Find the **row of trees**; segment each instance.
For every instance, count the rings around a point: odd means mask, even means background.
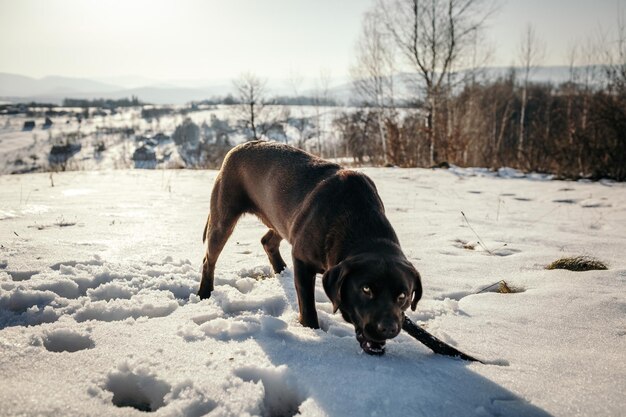
[[[137,96],[131,96],[131,98],[111,99],[84,99],[66,98],[63,100],[62,107],[75,107],[90,108],[94,107],[114,109],[120,107],[138,107],[143,105],[144,103],[139,100]]]
[[[322,107],[330,101],[328,78],[311,104],[316,108],[315,116],[292,117],[284,107],[274,106],[266,99],[264,81],[252,74],[244,74],[235,83],[237,116],[245,125],[249,139],[265,138],[276,126],[289,124],[303,133],[292,144],[324,156],[350,156],[358,163],[426,167],[449,164],[493,167],[509,166],[528,171],[550,172],[566,178],[605,177],[626,180],[626,24],[620,21],[616,35],[607,35],[595,42],[589,41],[571,49],[569,80],[559,85],[533,82],[531,77],[545,55],[545,46],[530,24],[520,38],[517,65],[507,73],[495,74],[486,70],[491,51],[484,49],[484,26],[496,10],[495,0],[376,0],[375,6],[365,15],[351,72],[354,96],[360,107],[332,115],[332,129],[326,129]],[[329,130],[337,134],[339,140],[331,144]],[[297,97],[299,83],[295,79],[293,91]]]
[[[571,48],[569,81],[561,85],[539,84],[531,81],[532,72],[541,62],[545,48],[531,25],[521,36],[517,69],[496,78],[482,74],[490,52],[481,49],[484,23],[495,12],[495,4],[489,0],[378,0],[374,8],[365,16],[352,71],[354,90],[364,107],[356,113],[347,113],[335,121],[347,150],[358,161],[405,166],[432,166],[446,162],[462,165],[497,167],[506,165],[522,169],[556,173],[565,177],[609,177],[626,181],[626,32],[624,24],[618,25],[617,41],[607,36],[596,43],[588,42],[584,48]],[[399,109],[398,86],[409,94],[400,100],[420,103],[415,110]],[[397,73],[406,73],[405,80],[398,80]],[[595,62],[608,63],[599,67]]]
[[[437,144],[436,163],[432,164],[432,134],[428,124],[428,115],[424,112],[392,112],[383,119],[383,141],[380,140],[380,111],[374,108],[367,108],[354,112],[346,112],[334,122],[349,153],[358,163],[391,164],[405,167],[442,165],[448,162],[463,166],[482,166],[495,168],[509,166],[528,171],[553,173],[564,178],[612,178],[626,181],[626,93],[611,93],[607,90],[587,91],[583,87],[567,83],[557,87],[547,84],[529,84],[524,88],[513,71],[507,76],[486,84],[477,83],[465,86],[459,94],[442,100],[440,110],[433,122],[441,131],[435,139]],[[520,120],[523,116],[525,120],[523,149],[520,140]]]

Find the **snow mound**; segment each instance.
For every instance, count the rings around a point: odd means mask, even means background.
[[[128,300],[124,299],[116,299],[108,301],[97,301],[93,302],[87,301],[84,307],[80,308],[74,315],[75,321],[80,322],[89,320],[112,321],[117,321],[124,320],[130,317],[135,319],[141,317],[163,317],[168,315],[178,308],[178,304],[169,293],[165,293],[161,296],[158,294],[151,293],[149,294],[139,294],[132,297]]]
[[[119,282],[108,282],[101,285],[95,288],[87,289],[86,294],[91,300],[96,301],[108,301],[116,299],[129,299],[133,296],[133,292],[130,287]]]
[[[158,264],[151,262],[137,262],[124,264],[106,262],[96,257],[86,261],[68,261],[50,265],[48,269],[36,271],[30,271],[26,274],[13,273],[0,280],[3,291],[0,297],[0,327],[28,325],[53,322],[63,315],[70,315],[77,323],[92,320],[109,322],[142,317],[164,317],[174,312],[180,305],[188,302],[191,295],[195,293],[198,284],[199,274],[191,268],[188,261],[175,262],[169,258]],[[27,276],[31,276],[24,280],[15,280],[14,276]]]
[[[262,289],[248,294],[242,294],[231,288],[227,288],[213,295],[215,301],[222,309],[226,314],[235,314],[247,311],[253,312],[256,311],[262,311],[267,314],[278,316],[282,314],[286,306],[286,301],[283,295],[272,295],[270,296],[264,295]],[[271,287],[269,285],[262,287]]]
[[[23,281],[31,279],[33,276],[39,273],[39,271],[6,271],[11,277],[13,281]]]
[[[255,319],[240,320],[229,318],[230,319],[216,318],[201,325],[200,330],[210,337],[225,341],[225,340],[236,339],[244,339],[251,336],[260,330],[261,327],[259,322]]]

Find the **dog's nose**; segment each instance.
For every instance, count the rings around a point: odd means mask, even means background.
[[[390,322],[383,322],[378,323],[377,327],[378,333],[386,338],[384,339],[389,339],[395,337],[399,332],[399,328],[398,324],[394,321],[395,322],[388,321]]]

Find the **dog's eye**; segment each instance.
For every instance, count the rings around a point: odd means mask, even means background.
[[[407,297],[405,293],[401,293],[398,297],[397,299],[398,303],[402,304],[403,303],[405,302]]]
[[[372,296],[372,292],[370,287],[366,285],[362,287],[363,294],[364,292],[366,295],[371,297]]]

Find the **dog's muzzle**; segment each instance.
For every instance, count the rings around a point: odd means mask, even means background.
[[[370,340],[366,338],[361,330],[356,331],[356,337],[363,351],[368,354],[378,356],[385,354],[385,342],[378,342]]]

